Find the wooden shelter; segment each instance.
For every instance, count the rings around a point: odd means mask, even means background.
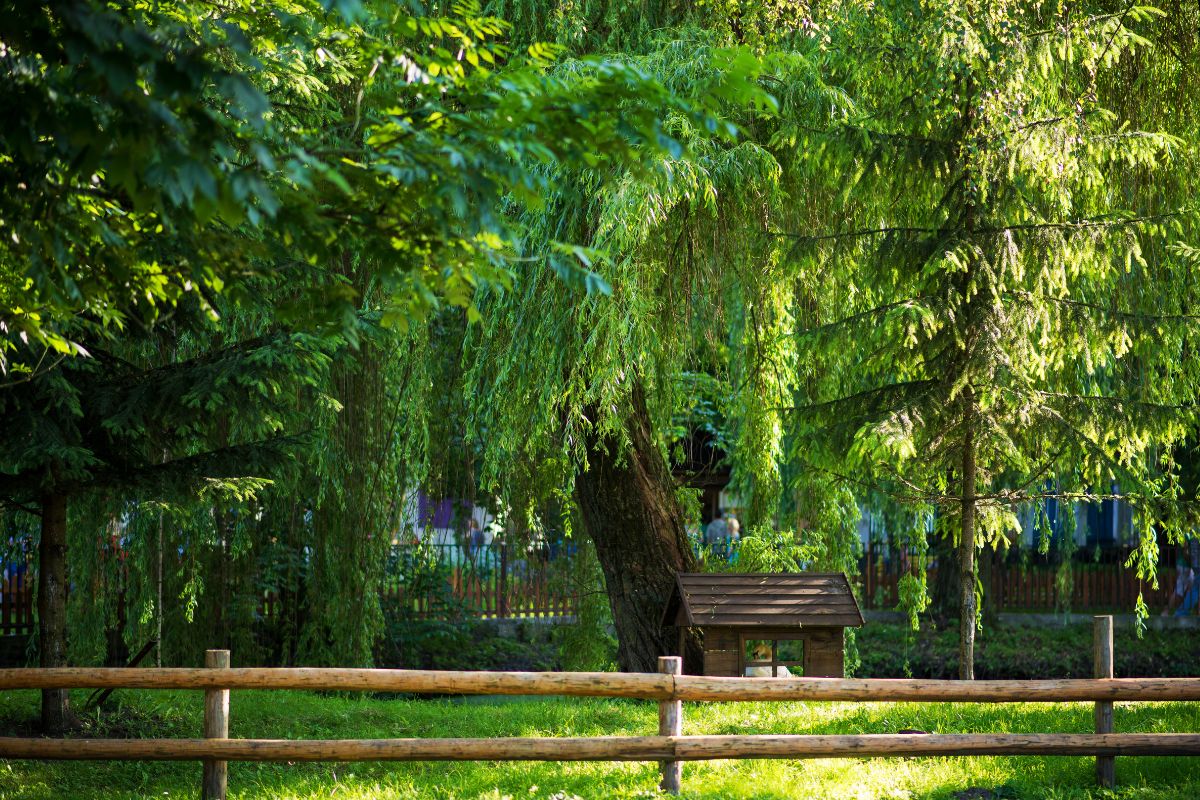
[[[688,628],[700,628],[704,642],[703,665],[684,663],[685,672],[714,676],[741,676],[748,673],[770,676],[787,674],[820,677],[843,677],[843,630],[847,627],[860,627],[865,623],[844,573],[680,573],[662,622],[680,628],[681,652],[684,633]]]

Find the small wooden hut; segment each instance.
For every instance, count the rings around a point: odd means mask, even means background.
[[[752,674],[822,677],[843,677],[843,632],[846,627],[861,627],[865,622],[844,573],[681,573],[664,615],[663,624],[679,627],[681,650],[686,629],[700,628],[704,644],[703,665],[684,663],[684,672],[714,676],[743,676],[752,667]]]

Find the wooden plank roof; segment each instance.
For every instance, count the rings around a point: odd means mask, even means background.
[[[847,579],[843,573],[679,573],[676,586],[664,614],[663,623],[667,625],[701,626],[844,627],[861,627],[864,621]]]

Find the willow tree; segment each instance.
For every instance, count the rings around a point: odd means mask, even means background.
[[[317,555],[307,652],[312,660],[368,663],[379,624],[375,586],[399,477],[392,444],[399,422],[388,406],[401,384],[389,370],[389,328],[402,328],[440,305],[469,306],[476,285],[508,285],[516,235],[509,207],[539,203],[560,163],[635,164],[676,144],[662,125],[663,111],[680,106],[660,84],[615,59],[587,59],[570,71],[553,71],[554,48],[512,49],[504,41],[505,24],[465,4],[439,16],[408,13],[388,3],[299,3],[268,5],[240,1],[198,11],[183,3],[115,8],[85,2],[49,4],[4,27],[3,68],[15,81],[4,88],[30,110],[12,134],[14,158],[3,167],[26,196],[5,207],[5,247],[0,251],[1,349],[30,355],[23,364],[55,364],[46,374],[20,376],[30,392],[67,382],[63,403],[84,392],[98,363],[64,366],[38,349],[53,345],[78,355],[135,346],[121,326],[134,320],[152,329],[170,304],[199,298],[214,317],[229,304],[260,314],[267,333],[300,328],[320,333],[338,353],[329,389],[343,411],[318,431],[325,446],[312,455],[313,476],[285,514],[265,513],[264,519],[312,517]],[[116,422],[66,406],[61,416],[91,442]],[[588,274],[567,241],[548,244],[563,276],[586,281]],[[0,473],[32,483],[27,462],[42,464],[54,453],[16,458],[0,463]],[[105,346],[71,347],[63,318],[93,333]],[[252,462],[231,460],[217,474],[264,478]],[[72,84],[92,89],[100,101],[79,105]],[[60,481],[43,469],[43,482],[57,498]],[[56,504],[47,519],[58,532],[64,520]],[[228,316],[218,323],[217,339],[235,329]],[[23,333],[36,343],[30,351],[13,349]],[[265,294],[254,275],[280,280]]]
[[[534,259],[551,266],[552,280],[565,286],[598,286],[581,230],[564,229],[528,237],[522,211],[536,215],[571,166],[642,172],[647,161],[680,148],[663,119],[669,113],[716,128],[717,121],[690,107],[645,70],[616,58],[587,56],[559,69],[554,62],[555,48],[533,44],[523,53],[505,43],[506,24],[466,8],[453,15],[412,22],[381,16],[370,29],[372,39],[344,52],[343,73],[352,77],[336,89],[331,117],[354,120],[343,135],[320,139],[349,166],[338,171],[352,197],[363,201],[334,216],[339,234],[348,234],[334,270],[353,296],[364,335],[361,347],[334,370],[340,384],[334,394],[345,405],[319,461],[328,485],[313,518],[317,534],[318,586],[328,580],[327,591],[311,591],[313,651],[323,659],[366,661],[381,623],[375,587],[384,550],[405,478],[396,447],[410,421],[395,412],[402,396],[425,397],[391,331],[419,326],[444,306],[466,306],[467,317],[479,318],[476,289],[497,291],[525,278],[520,265]]]
[[[598,169],[567,172],[548,195],[544,207],[523,215],[529,257],[509,290],[483,292],[476,305],[481,319],[450,340],[421,333],[414,357],[424,362],[447,344],[462,355],[467,437],[479,455],[481,485],[522,509],[540,492],[556,493],[577,515],[597,551],[618,636],[618,661],[624,670],[652,670],[657,656],[677,650],[678,638],[659,624],[676,572],[696,567],[684,530],[685,512],[666,458],[672,421],[692,403],[684,374],[699,369],[727,370],[726,359],[755,337],[748,331],[730,336],[731,319],[757,299],[761,273],[760,252],[744,253],[741,239],[722,236],[727,227],[757,226],[756,242],[764,243],[762,212],[777,202],[780,166],[763,146],[747,137],[711,136],[713,121],[749,119],[771,103],[752,80],[760,65],[744,51],[722,47],[722,37],[694,30],[674,33],[634,62],[679,94],[710,110],[706,115],[674,114],[668,127],[687,147],[649,171]],[[590,259],[591,288],[561,280],[559,259],[536,257],[540,241],[566,239],[589,245],[572,253]],[[768,449],[768,472],[778,470]],[[413,443],[417,452],[430,446],[426,441]],[[760,388],[747,379],[746,394]]]
[[[790,35],[806,36],[803,17],[770,3],[749,11],[722,4],[688,13],[634,4],[599,7],[534,2],[495,5],[544,36],[547,19],[562,42],[577,52],[619,44],[641,52],[631,59],[677,94],[705,105],[713,121],[674,114],[667,129],[687,146],[650,171],[564,170],[542,208],[523,215],[526,258],[510,291],[487,290],[478,300],[479,321],[454,338],[422,333],[413,355],[423,364],[441,347],[452,346],[466,368],[463,384],[469,445],[479,457],[481,485],[522,509],[538,492],[558,493],[596,547],[618,636],[618,662],[624,670],[654,670],[655,658],[680,646],[676,636],[659,625],[675,572],[696,567],[684,533],[685,511],[666,457],[672,438],[698,399],[690,389],[697,381],[715,386],[719,417],[731,424],[735,473],[756,524],[774,525],[785,502],[785,454],[781,408],[795,374],[787,332],[791,318],[793,288],[782,256],[787,247],[767,234],[772,226],[794,218],[782,187],[786,170],[768,145],[776,128],[763,86],[810,98],[826,91],[805,60],[791,58],[780,42]],[[594,278],[586,287],[558,281],[562,259],[538,257],[539,242],[564,238],[587,244]],[[827,529],[847,533],[827,513],[811,513]],[[714,121],[718,129],[737,126],[737,139],[710,136]],[[842,567],[847,552],[838,546],[826,550]],[[416,457],[434,445],[426,439],[413,444]]]
[[[976,552],[1019,533],[1018,508],[1046,497],[1092,501],[1111,495],[1114,480],[1138,510],[1140,576],[1153,581],[1156,523],[1179,535],[1173,451],[1192,430],[1198,376],[1187,355],[1196,322],[1189,270],[1172,243],[1194,226],[1188,192],[1150,191],[1149,186],[1176,187],[1188,143],[1161,131],[1136,129],[1102,103],[1100,87],[1149,44],[1132,29],[1153,12],[1131,5],[1118,11],[1035,2],[978,3],[944,0],[918,5],[886,2],[847,16],[829,31],[823,71],[855,100],[829,125],[798,118],[786,136],[808,155],[814,188],[836,183],[843,199],[815,230],[790,232],[801,279],[826,298],[797,337],[816,379],[806,386],[794,415],[805,457],[817,467],[935,514],[948,526],[957,545],[960,600],[960,678],[971,679],[977,614]],[[1178,299],[1181,309],[1165,307],[1165,298]]]

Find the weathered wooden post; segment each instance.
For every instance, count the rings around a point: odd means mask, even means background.
[[[659,702],[659,735],[675,737],[682,735],[682,703],[673,697]],[[678,761],[663,761],[661,763],[662,779],[659,787],[670,794],[679,794],[681,790],[682,763]],[[682,658],[678,656],[666,656],[658,659],[660,673],[671,675],[680,675],[682,671]]]
[[[1094,616],[1094,651],[1094,678],[1112,679],[1114,675],[1113,636],[1113,616]],[[1109,701],[1097,701],[1094,708],[1095,730],[1097,734],[1113,733],[1113,703]],[[1096,774],[1099,787],[1110,788],[1115,785],[1115,758],[1111,756],[1097,756],[1096,765]]]
[[[204,738],[209,739],[228,739],[228,730],[230,690],[226,689],[205,689]],[[202,796],[203,800],[226,800],[227,790],[227,761],[206,759],[203,764],[203,777]],[[228,669],[230,665],[230,650],[207,650],[205,656],[205,667],[215,669]]]

